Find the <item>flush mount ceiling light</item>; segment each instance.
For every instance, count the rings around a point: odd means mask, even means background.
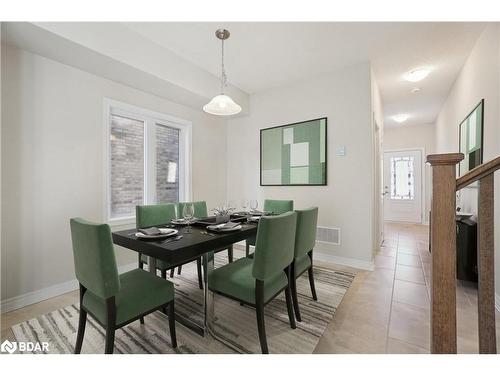
[[[427,69],[424,68],[420,69],[416,69],[409,72],[404,75],[404,79],[411,82],[417,82],[422,80],[427,77],[430,72],[430,69]]]
[[[202,108],[206,112],[214,115],[225,116],[232,115],[236,114],[240,112],[242,108],[237,104],[228,96],[224,94],[224,90],[227,85],[227,77],[225,72],[224,61],[224,41],[228,39],[230,35],[229,31],[225,29],[218,29],[215,33],[216,37],[221,40],[222,46],[221,73],[221,94],[217,95],[207,104]]]
[[[407,114],[399,114],[392,117],[393,120],[399,123],[402,123],[406,121],[410,116]]]

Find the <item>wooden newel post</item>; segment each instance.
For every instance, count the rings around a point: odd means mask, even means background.
[[[432,181],[433,185],[432,194],[431,223],[432,276],[431,287],[431,353],[457,353],[456,320],[456,224],[455,220],[456,202],[455,196],[456,188],[456,164],[464,159],[462,154],[437,154],[427,156],[427,161],[432,167]]]
[[[479,345],[479,353],[484,354],[496,354],[495,301],[494,270],[494,174],[491,173],[479,180],[478,223],[478,323]]]

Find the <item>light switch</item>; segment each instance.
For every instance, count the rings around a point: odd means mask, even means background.
[[[346,152],[345,146],[338,146],[336,149],[336,155],[339,156],[345,156]]]

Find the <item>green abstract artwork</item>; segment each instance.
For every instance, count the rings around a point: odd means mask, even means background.
[[[482,163],[483,155],[483,128],[484,106],[484,98],[462,122],[459,127],[459,152],[464,154],[464,159],[459,164],[459,176],[461,176]]]
[[[269,128],[260,130],[260,181],[262,186],[275,185],[327,185],[327,149],[326,145],[327,123],[327,117],[318,119]]]

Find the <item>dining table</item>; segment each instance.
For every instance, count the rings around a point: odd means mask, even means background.
[[[176,314],[176,321],[202,336],[209,335],[228,346],[234,347],[214,330],[214,308],[215,304],[214,293],[210,290],[209,283],[210,275],[214,268],[214,251],[231,246],[236,243],[256,236],[258,223],[245,221],[240,222],[241,229],[224,232],[207,230],[206,226],[196,224],[188,226],[168,225],[178,230],[177,237],[147,240],[136,237],[137,229],[129,229],[112,232],[113,243],[120,246],[148,256],[148,270],[156,275],[156,260],[163,260],[172,264],[182,264],[202,257],[204,290],[203,297],[203,322],[195,321],[184,315]]]

